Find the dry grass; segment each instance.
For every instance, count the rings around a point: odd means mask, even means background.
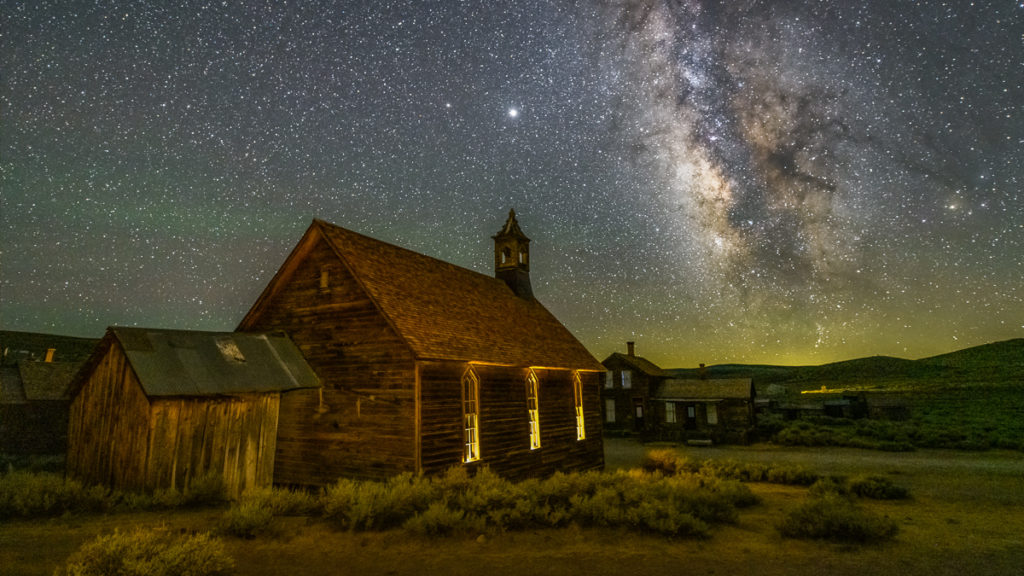
[[[741,510],[738,523],[714,528],[710,540],[680,540],[613,529],[580,529],[575,527],[442,538],[416,537],[403,530],[357,533],[339,530],[320,520],[301,517],[281,518],[273,536],[247,540],[226,538],[227,552],[236,559],[238,575],[254,576],[301,573],[310,576],[356,574],[419,575],[433,573],[479,576],[484,565],[488,576],[564,574],[612,575],[641,573],[651,576],[663,574],[844,575],[882,574],[952,576],[1019,573],[1024,556],[1024,454],[1017,452],[956,453],[922,451],[904,455],[853,450],[813,450],[762,448],[690,449],[688,457],[760,462],[785,462],[802,465],[821,473],[842,475],[881,474],[910,489],[912,499],[904,501],[861,501],[860,506],[898,521],[900,533],[893,542],[863,546],[783,539],[774,526],[785,513],[806,500],[807,488],[764,484],[750,485],[763,503]],[[0,566],[6,576],[50,575],[80,545],[98,535],[139,526],[165,525],[171,530],[190,532],[216,529],[223,516],[223,508],[181,511],[79,516],[40,520],[0,522]],[[628,467],[636,447],[609,442],[609,467]]]

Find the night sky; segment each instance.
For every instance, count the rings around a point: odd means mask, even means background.
[[[107,325],[233,330],[314,217],[491,275],[493,236],[513,207],[530,243],[534,294],[600,359],[635,339],[638,353],[667,368],[723,363],[813,364],[877,354],[917,358],[1024,334],[1024,2],[1016,1],[783,0],[519,1],[216,2],[0,0],[0,172],[1,182],[0,327],[99,338]]]

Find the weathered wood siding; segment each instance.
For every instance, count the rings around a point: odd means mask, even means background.
[[[577,441],[574,391],[571,370],[534,369],[539,381],[539,403],[541,447],[531,451],[526,396],[526,379],[529,369],[480,365],[472,366],[480,381],[480,461],[463,465],[463,442],[461,391],[461,377],[469,365],[457,362],[433,362],[421,364],[421,423],[422,469],[425,474],[437,474],[452,466],[465,465],[471,467],[486,466],[505,477],[515,479],[550,475],[556,471],[578,471],[604,468],[602,435],[601,437],[598,373],[582,372],[586,439]]]
[[[401,340],[336,255],[321,239],[298,259],[294,270],[283,270],[290,277],[243,330],[285,330],[322,381],[323,390],[290,391],[282,397],[274,482],[281,484],[322,485],[334,482],[339,476],[381,478],[416,469],[415,422],[415,366],[409,347]]]
[[[159,398],[152,402],[145,487],[149,489],[162,488],[186,489],[194,478],[210,473],[221,475],[228,495],[237,496],[249,488],[271,486],[273,479],[279,399],[277,392],[224,397]]]
[[[145,487],[145,479],[150,405],[120,346],[114,343],[107,351],[73,400],[70,409],[68,436],[67,469],[69,475],[88,483],[102,484],[121,489],[139,489]]]

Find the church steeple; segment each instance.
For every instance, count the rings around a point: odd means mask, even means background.
[[[495,273],[496,277],[506,282],[513,291],[520,297],[527,299],[533,298],[529,275],[529,244],[530,240],[522,231],[516,219],[514,210],[510,210],[508,218],[502,229],[493,237],[495,250]]]

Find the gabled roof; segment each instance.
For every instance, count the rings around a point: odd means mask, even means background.
[[[323,237],[360,284],[370,299],[418,359],[471,361],[527,366],[539,366],[603,371],[601,366],[564,326],[539,302],[517,297],[504,281],[378,240],[317,219],[300,242],[300,246]],[[288,278],[279,273],[243,321],[242,328],[258,314],[262,303],[268,300]],[[298,246],[290,258],[302,257]]]
[[[603,363],[606,367],[611,364],[613,365],[617,362],[623,363],[630,367],[634,370],[655,377],[667,377],[669,374],[652,362],[642,357],[638,356],[619,353],[614,353],[605,359]]]
[[[110,327],[90,359],[75,378],[70,395],[75,396],[89,374],[114,344],[121,347],[147,396],[204,396],[284,391],[293,389],[319,387],[319,380],[296,347],[286,335],[276,333],[207,332],[117,327]]]
[[[69,385],[84,362],[29,362],[23,361],[18,364],[27,400],[59,400],[67,398],[66,393]]]
[[[659,399],[692,400],[752,399],[754,393],[750,379],[668,379],[659,385],[654,396]]]

